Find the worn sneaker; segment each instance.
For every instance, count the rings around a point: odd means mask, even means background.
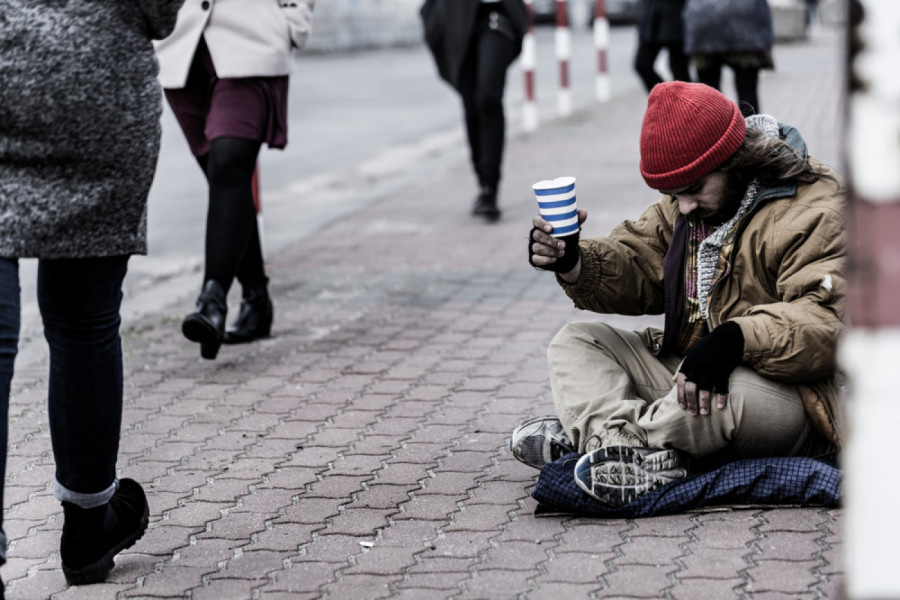
[[[545,465],[568,453],[577,451],[574,445],[566,433],[558,417],[550,415],[531,419],[523,423],[513,430],[509,442],[509,446],[515,458],[527,465],[540,469]]]
[[[625,505],[641,495],[668,483],[687,476],[689,463],[688,456],[678,450],[620,446],[612,446],[599,448],[582,456],[576,464],[574,471],[575,483],[588,494],[606,505],[617,507]]]

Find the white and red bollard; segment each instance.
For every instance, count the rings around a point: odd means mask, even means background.
[[[606,13],[605,0],[595,0],[595,5],[593,27],[594,44],[598,60],[598,70],[595,82],[595,97],[598,102],[607,102],[610,98],[610,82],[607,61],[607,52],[609,47],[610,29]]]
[[[538,113],[535,95],[535,78],[536,48],[534,30],[534,17],[532,7],[532,0],[525,0],[528,17],[528,28],[524,37],[521,55],[521,62],[524,74],[525,96],[522,113],[523,117],[523,127],[526,132],[532,132],[536,130],[538,125]]]
[[[571,34],[568,22],[568,0],[556,0],[556,14],[555,45],[559,71],[559,84],[557,96],[557,111],[560,117],[568,117],[572,111],[572,98],[569,86],[569,61],[571,54]]]
[[[571,30],[569,25],[568,0],[555,0],[556,17],[555,38],[555,50],[559,74],[559,84],[557,96],[557,111],[559,116],[566,117],[572,114],[573,105],[569,67],[572,45]],[[525,132],[532,132],[537,129],[539,120],[536,99],[536,46],[532,0],[525,0],[526,9],[528,14],[528,28],[523,40],[521,60],[524,75],[525,95],[523,109],[523,124]],[[607,67],[607,55],[610,37],[610,28],[606,12],[606,0],[579,0],[587,3],[594,2],[593,38],[598,60],[598,68],[595,81],[595,95],[598,102],[607,102],[610,98],[610,80]]]

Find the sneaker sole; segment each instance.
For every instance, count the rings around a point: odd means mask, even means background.
[[[687,462],[678,451],[670,449],[650,451],[624,446],[613,446],[601,448],[581,457],[575,466],[574,473],[575,482],[585,493],[602,502],[613,507],[624,506],[647,492],[687,475]]]

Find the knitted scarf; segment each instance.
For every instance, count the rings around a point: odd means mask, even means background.
[[[686,308],[684,318],[685,322],[679,337],[679,347],[686,349],[706,333],[705,322],[709,315],[709,295],[715,284],[730,271],[736,226],[755,202],[759,191],[759,182],[754,178],[750,183],[735,215],[725,223],[714,229],[705,224],[697,217],[688,217],[688,242],[685,253],[685,280]],[[762,130],[767,137],[778,136],[778,124],[775,118],[768,115],[753,115],[746,119],[747,128]],[[698,323],[705,325],[698,328]]]

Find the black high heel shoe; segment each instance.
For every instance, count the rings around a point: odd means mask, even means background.
[[[197,311],[186,316],[182,324],[182,332],[187,339],[194,342],[199,342],[201,346],[201,356],[206,359],[215,359],[223,340],[227,310],[226,295],[220,284],[212,279],[204,283],[204,288],[197,301]]]
[[[235,320],[227,329],[223,340],[225,344],[239,344],[251,342],[258,339],[270,337],[273,318],[273,306],[269,295],[265,286],[245,290],[238,315]]]

